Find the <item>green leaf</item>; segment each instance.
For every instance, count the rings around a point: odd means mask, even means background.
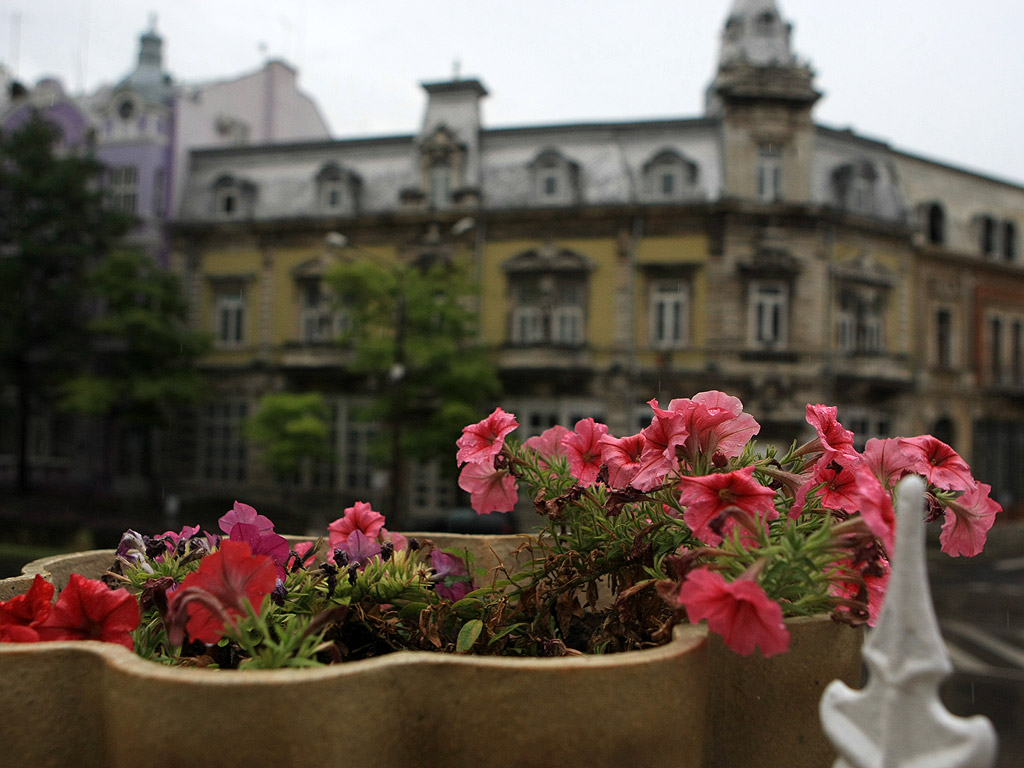
[[[428,603],[420,602],[411,602],[402,607],[399,614],[401,618],[406,619],[414,618],[418,617],[421,612],[429,607]]]
[[[523,622],[508,625],[497,632],[488,640],[488,646],[493,644],[502,638],[519,629],[528,625]]]
[[[456,643],[456,651],[459,653],[468,653],[479,637],[483,629],[483,622],[478,619],[473,619],[465,623],[460,631]]]

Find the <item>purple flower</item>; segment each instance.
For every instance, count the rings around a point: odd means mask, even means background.
[[[270,533],[274,531],[274,525],[270,519],[260,514],[250,505],[235,501],[233,509],[221,517],[218,522],[221,529],[225,534],[230,534],[233,527],[239,523],[255,525],[261,533]]]
[[[200,535],[200,526],[184,526],[179,533],[172,531],[167,531],[155,537],[156,541],[163,543],[168,553],[183,555],[188,551],[202,551],[203,555],[209,554],[219,543],[217,538],[207,533]],[[162,555],[155,558],[162,562]]]
[[[359,570],[363,569],[369,560],[381,553],[381,544],[375,540],[368,538],[362,531],[356,530],[349,534],[347,540],[338,546],[336,550],[347,553],[350,564],[355,565]]]
[[[462,558],[434,549],[431,553],[432,564],[435,572],[435,592],[443,599],[455,602],[465,597],[474,588],[466,563]]]
[[[272,559],[277,569],[279,578],[283,581],[286,577],[285,567],[290,555],[290,548],[286,539],[275,533],[262,531],[257,525],[240,522],[232,526],[229,536],[229,540],[243,542],[249,545],[253,555],[267,555]]]
[[[124,564],[133,567],[141,567],[146,573],[153,573],[153,570],[147,559],[146,546],[143,536],[134,530],[129,529],[123,533],[116,551],[116,558]]]

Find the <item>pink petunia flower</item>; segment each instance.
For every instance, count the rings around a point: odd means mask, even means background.
[[[781,606],[769,598],[757,583],[747,578],[741,577],[729,584],[720,573],[704,568],[699,568],[689,572],[678,593],[678,603],[684,606],[691,624],[707,618],[709,630],[721,635],[727,646],[741,655],[750,655],[757,646],[766,658],[784,652],[789,648],[790,636],[784,624]]]
[[[538,435],[528,439],[523,443],[524,447],[534,450],[542,457],[552,458],[558,456],[566,456],[566,450],[562,443],[562,439],[567,435],[571,434],[570,430],[561,425],[554,425]]]
[[[371,504],[360,501],[345,509],[342,517],[335,520],[328,525],[330,549],[336,549],[345,543],[349,535],[358,530],[371,539],[377,539],[379,534],[385,523],[385,517],[372,509]]]
[[[477,423],[463,428],[462,435],[457,441],[458,450],[456,456],[459,465],[468,462],[484,463],[489,462],[502,451],[505,437],[519,426],[514,415],[508,413],[498,407],[485,419]]]
[[[63,590],[45,619],[33,623],[32,628],[38,632],[40,641],[73,640],[97,640],[121,644],[130,650],[134,650],[134,643],[131,633],[138,625],[140,620],[139,606],[136,598],[125,589],[112,590],[103,582],[86,578],[78,574],[72,574],[67,585]]]
[[[985,545],[988,533],[995,521],[997,515],[1002,509],[998,503],[990,498],[991,486],[978,482],[976,486],[957,499],[948,503],[945,509],[945,516],[940,535],[941,550],[951,556],[974,556],[980,553]]]
[[[857,511],[860,500],[858,477],[849,469],[843,466],[837,469],[832,465],[822,468],[816,472],[815,480],[824,484],[821,490],[821,503],[825,508],[853,513]]]
[[[806,409],[806,421],[817,431],[817,438],[808,446],[808,450],[823,453],[818,461],[818,465],[825,465],[839,457],[857,456],[854,446],[854,434],[842,426],[837,417],[838,411],[837,407],[818,404],[807,404]]]
[[[632,486],[642,491],[649,491],[660,485],[669,474],[678,468],[676,449],[684,444],[689,434],[686,425],[686,418],[684,414],[659,408],[655,398],[648,402],[654,412],[652,424],[640,431],[644,438],[644,449],[639,461],[641,465],[632,482]]]
[[[632,484],[635,477],[642,467],[641,458],[646,442],[643,434],[639,433],[621,438],[617,438],[609,434],[603,435],[600,440],[601,454],[601,460],[608,468],[608,485],[614,488],[624,488]]]
[[[878,479],[863,463],[855,471],[857,487],[856,491],[857,509],[870,530],[883,544],[889,553],[894,552],[896,520],[891,497]]]
[[[975,488],[976,483],[966,462],[947,444],[930,435],[924,435],[911,438],[897,438],[901,449],[910,462],[910,470],[925,477],[928,483],[942,489],[957,491],[969,491]]]
[[[774,504],[775,492],[757,482],[753,477],[754,468],[750,466],[726,473],[714,473],[709,475],[693,477],[687,476],[682,477],[678,490],[680,504],[684,506],[683,518],[696,537],[707,544],[718,545],[723,538],[708,526],[718,515],[730,507],[735,507],[759,519],[772,520],[779,516]]]
[[[602,453],[600,443],[601,438],[608,433],[608,427],[592,418],[586,418],[578,421],[573,432],[569,432],[562,438],[562,445],[567,455],[571,472],[581,486],[588,487],[595,483],[602,465]]]
[[[479,514],[488,514],[492,512],[508,512],[513,509],[518,499],[518,488],[515,478],[505,469],[497,470],[487,464],[477,463],[467,463],[461,470],[458,483],[459,487],[470,493],[472,508]]]
[[[901,448],[899,438],[872,438],[867,441],[863,454],[863,458],[866,464],[885,487],[890,488],[901,479],[910,469],[913,462]]]
[[[749,440],[760,431],[760,426],[752,416],[743,412],[742,402],[737,398],[715,390],[698,393],[691,399],[684,398],[671,400],[668,409],[683,414],[688,432],[683,451],[685,458],[692,464],[700,454],[710,456],[718,451],[728,458],[735,458],[741,454]]]
[[[260,514],[250,505],[241,503],[236,500],[232,510],[223,515],[218,521],[220,529],[226,534],[230,534],[231,529],[238,523],[254,524],[262,532],[270,532],[274,531],[274,525],[270,519]]]

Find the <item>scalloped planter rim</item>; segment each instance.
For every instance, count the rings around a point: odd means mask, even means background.
[[[332,765],[453,767],[486,765],[545,768],[580,765],[596,768],[641,765],[651,768],[828,768],[835,757],[818,724],[817,709],[822,690],[834,678],[859,683],[861,634],[823,618],[788,620],[793,640],[790,652],[770,659],[735,656],[701,626],[678,626],[671,643],[659,648],[605,656],[535,659],[468,656],[410,651],[318,669],[238,672],[172,668],[141,659],[123,647],[91,641],[0,645],[0,713],[4,734],[3,753],[21,765],[135,768],[139,764],[182,766]],[[73,571],[96,578],[113,560],[113,549],[46,558],[26,565],[23,576],[0,580],[0,601],[26,590],[37,572],[62,587]],[[509,557],[521,537],[420,534],[446,547],[468,548],[485,568]]]

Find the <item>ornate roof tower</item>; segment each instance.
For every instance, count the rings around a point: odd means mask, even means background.
[[[707,91],[706,110],[709,115],[721,115],[724,107],[723,101],[734,99],[748,100],[765,98],[811,105],[821,96],[813,87],[813,71],[795,56],[791,48],[792,25],[781,17],[774,0],[735,0],[723,30],[717,74]]]

